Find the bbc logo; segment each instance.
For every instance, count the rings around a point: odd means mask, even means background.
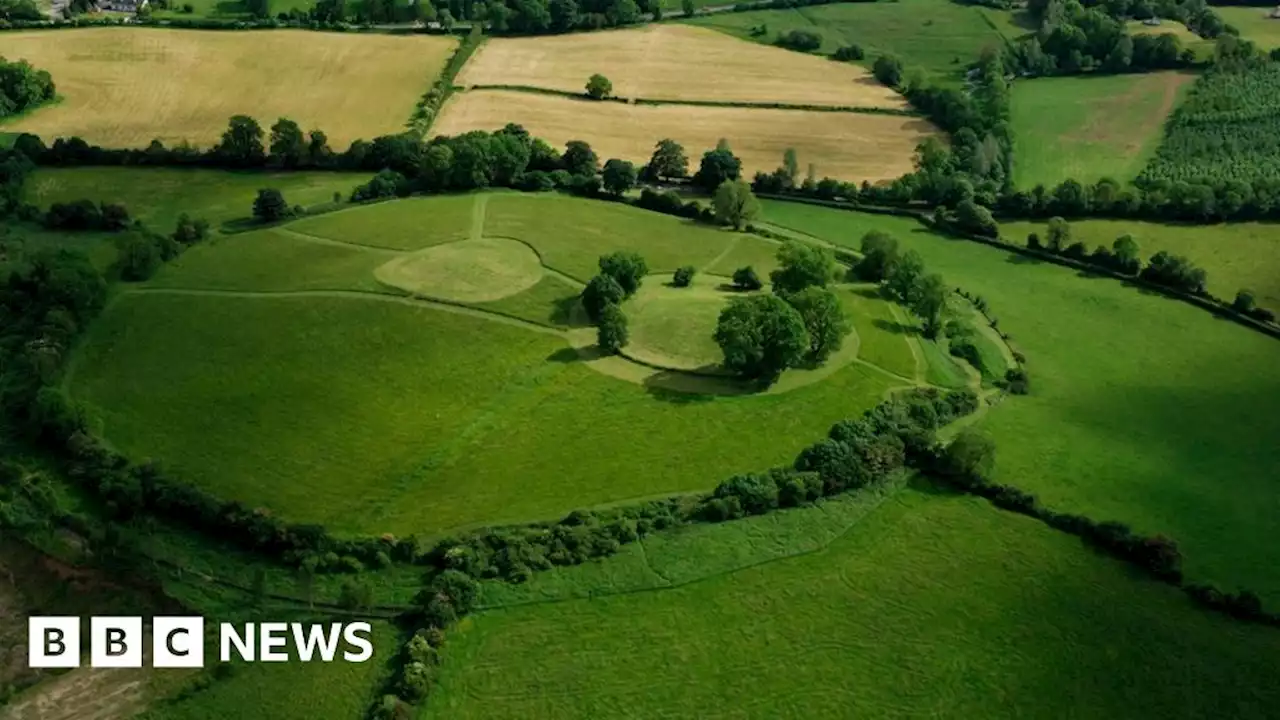
[[[285,662],[294,659],[300,662],[332,662],[339,657],[345,662],[362,663],[373,658],[372,627],[368,622],[313,624],[272,622],[236,624],[226,623],[218,624],[218,659],[225,663],[237,659],[247,662]],[[157,668],[202,668],[205,663],[205,619],[197,616],[158,616],[151,620],[150,665]],[[96,668],[143,668],[145,637],[142,617],[91,617],[90,622],[89,665]],[[74,616],[29,618],[29,668],[77,668],[82,664],[82,619]]]
[[[138,668],[143,666],[143,646],[145,641],[141,617],[91,617],[90,622],[90,666],[101,668]],[[81,618],[72,616],[56,617],[31,617],[29,624],[29,667],[34,668],[75,668],[81,665]],[[200,617],[154,617],[152,624],[151,665],[160,668],[181,668],[204,667],[204,620]]]

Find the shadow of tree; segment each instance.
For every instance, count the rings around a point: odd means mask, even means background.
[[[580,299],[577,295],[557,299],[554,303],[554,307],[550,319],[554,323],[575,328],[589,327],[590,323],[586,316],[585,310],[581,306]]]
[[[877,318],[872,321],[873,325],[880,329],[897,334],[915,336],[920,334],[919,328],[894,321]]]
[[[546,358],[547,361],[552,362],[565,364],[582,361],[584,359],[579,351],[572,347],[563,347],[554,352]]]

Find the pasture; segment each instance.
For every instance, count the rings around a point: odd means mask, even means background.
[[[682,25],[661,24],[632,29],[542,37],[492,39],[482,46],[457,78],[461,86],[507,84],[529,86],[580,93],[591,74],[601,73],[611,80],[615,97],[629,98],[799,104],[906,109],[906,100],[878,82],[864,69],[853,64],[833,63],[822,58],[742,42],[712,30]],[[714,72],[688,73],[689,67],[714,68]]]
[[[532,604],[502,607],[502,596],[488,595],[490,609],[466,620],[451,635],[440,687],[425,711],[424,718],[582,718],[602,716],[792,718],[864,716],[1057,717],[1064,706],[1083,716],[1125,716],[1138,707],[1158,717],[1260,717],[1280,699],[1270,674],[1280,652],[1278,637],[1196,609],[1174,589],[1134,578],[1124,567],[1029,519],[999,512],[979,500],[906,489],[874,509],[837,502],[787,513],[796,521],[772,516],[660,535],[613,558],[534,578]]]
[[[81,167],[77,168],[38,168],[23,185],[24,201],[45,209],[53,203],[89,198],[99,202],[120,203],[128,209],[133,219],[140,220],[157,231],[170,232],[182,213],[209,221],[214,228],[226,222],[249,218],[257,190],[266,187],[278,188],[290,204],[308,208],[332,202],[335,192],[345,201],[355,186],[367,181],[368,174],[324,172],[236,172],[194,168]]]
[[[144,147],[155,138],[169,145],[187,141],[207,148],[216,142],[233,114],[250,115],[266,128],[283,116],[294,120],[305,130],[322,129],[335,149],[344,150],[351,141],[401,131],[421,95],[428,89],[451,53],[456,41],[442,37],[326,33],[286,30],[252,33],[141,28],[91,28],[51,33],[36,31],[5,34],[5,56],[25,60],[52,73],[63,101],[5,124],[5,130],[38,133],[48,142],[59,136],[76,136],[107,147]]]
[[[364,717],[377,684],[388,671],[388,664],[399,647],[397,630],[386,622],[374,622],[371,639],[375,656],[365,663],[331,662],[302,662],[235,664],[233,674],[192,697],[161,706],[139,716],[138,720],[219,720],[232,717],[250,718],[259,717],[277,720],[310,720],[316,718],[339,720],[359,720]]]
[[[1086,242],[1090,249],[1098,245],[1110,246],[1120,235],[1131,234],[1137,242],[1144,262],[1160,250],[1185,256],[1207,271],[1207,287],[1211,293],[1230,301],[1241,288],[1253,289],[1260,305],[1280,312],[1280,226],[1260,223],[1234,223],[1205,226],[1167,225],[1142,221],[1091,219],[1071,223],[1072,241]],[[1039,232],[1043,238],[1046,232],[1045,224],[1027,222],[1001,223],[1001,232],[1006,240],[1024,243],[1029,232]]]
[[[601,253],[635,249],[661,274],[686,263],[705,268],[731,249],[738,236],[625,206],[565,197],[497,193],[383,203],[310,219],[307,234],[283,227],[223,237],[188,252],[144,286],[125,289],[90,331],[66,383],[72,396],[88,404],[93,426],[130,456],[160,458],[175,474],[218,493],[299,521],[319,522],[341,533],[433,534],[471,525],[553,518],[572,508],[705,489],[734,473],[785,463],[837,420],[857,414],[906,382],[861,363],[843,361],[815,371],[791,371],[772,393],[735,396],[679,395],[647,380],[619,379],[580,359],[563,313]],[[430,242],[435,203],[452,213],[463,198],[471,201],[476,222],[467,237],[504,238],[534,250],[542,263],[542,279],[528,289],[496,300],[447,298],[466,307],[413,299],[377,280],[378,268],[414,254],[353,244],[358,215],[375,243],[382,214],[408,227],[407,213],[417,212],[426,253],[476,241]],[[901,374],[911,353],[906,337],[873,322],[855,319],[859,339]],[[859,307],[883,317],[883,301],[867,298]],[[323,237],[325,219],[333,219],[343,240]],[[433,297],[439,288],[415,288]]]
[[[1012,83],[1011,122],[1014,138],[1015,184],[1026,189],[1042,183],[1049,188],[1069,178],[1088,184],[1108,176],[1123,183],[1134,179],[1154,154],[1161,137],[1164,120],[1187,92],[1194,75],[1167,72],[1089,77],[1040,78]]]
[[[742,159],[744,176],[750,177],[755,171],[770,171],[780,165],[786,148],[796,148],[802,169],[812,162],[819,178],[828,176],[851,181],[892,179],[911,171],[914,148],[937,129],[924,119],[894,115],[727,107],[702,107],[675,105],[634,105],[584,100],[520,92],[474,90],[453,95],[432,130],[439,135],[454,135],[475,129],[493,130],[513,121],[523,126],[533,135],[559,146],[571,140],[585,140],[602,159],[619,158],[642,164],[648,161],[658,140],[670,137],[683,145],[690,158],[691,172],[696,170],[703,152],[713,149],[721,137],[728,140],[735,155]]]
[[[878,55],[889,53],[899,56],[908,68],[917,67],[937,82],[959,83],[966,67],[986,46],[998,47],[1003,44],[1002,36],[983,15],[980,7],[960,5],[942,0],[903,0],[890,3],[858,3],[823,5],[784,10],[767,10],[715,15],[691,20],[692,24],[716,29],[744,39],[771,44],[780,34],[797,29],[817,31],[824,40],[819,52],[828,54],[845,45],[858,44],[866,50],[865,65],[869,67]],[[751,29],[763,25],[768,29],[764,35],[753,36]]]
[[[1280,46],[1280,20],[1269,17],[1272,7],[1240,7],[1214,6],[1214,11],[1222,17],[1225,22],[1239,29],[1241,37],[1255,43],[1264,50],[1270,50]]]
[[[1032,394],[1005,402],[984,417],[982,425],[999,446],[995,478],[1036,493],[1047,506],[1104,520],[1119,520],[1146,534],[1164,533],[1177,540],[1185,557],[1185,571],[1191,579],[1255,588],[1270,603],[1280,602],[1280,549],[1266,540],[1279,530],[1280,495],[1272,469],[1280,465],[1280,448],[1274,441],[1280,425],[1271,400],[1280,392],[1280,348],[1274,339],[1214,317],[1201,309],[1048,263],[1038,263],[991,247],[937,236],[910,220],[768,201],[763,209],[770,221],[853,247],[867,230],[882,229],[922,255],[930,272],[940,272],[948,283],[984,296],[1015,347],[1027,355]]]

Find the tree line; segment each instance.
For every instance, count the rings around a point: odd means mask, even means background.
[[[1039,31],[1009,46],[1006,52],[1006,64],[1010,70],[1028,76],[1065,75],[1083,73],[1123,73],[1188,67],[1196,63],[1195,51],[1182,47],[1179,39],[1171,33],[1131,35],[1126,29],[1123,15],[1118,17],[1103,6],[1086,7],[1075,0],[1049,0],[1031,3],[1032,17],[1039,17]]]

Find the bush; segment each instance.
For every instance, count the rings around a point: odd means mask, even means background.
[[[603,100],[611,94],[613,89],[611,82],[604,76],[600,74],[593,74],[589,79],[585,87],[587,96],[595,100]]]
[[[816,32],[807,30],[792,30],[779,36],[776,41],[777,45],[790,49],[805,52],[810,52],[820,49],[822,42],[822,35]]]
[[[865,51],[860,45],[854,44],[838,48],[832,57],[838,61],[859,61],[865,59]]]
[[[686,265],[679,268],[674,272],[672,283],[673,286],[682,288],[690,285],[696,272],[695,267]]]
[[[610,275],[601,273],[595,276],[588,282],[581,295],[581,301],[586,312],[593,323],[599,323],[606,308],[611,305],[617,306],[626,297],[626,293],[616,279]]]
[[[733,285],[740,290],[752,291],[759,290],[764,286],[758,275],[751,266],[746,266],[735,271],[732,276]]]
[[[1240,289],[1237,293],[1232,303],[1232,309],[1242,313],[1249,313],[1254,309],[1256,301],[1252,291],[1245,289]]]
[[[597,332],[598,346],[601,352],[607,355],[614,355],[627,345],[629,337],[628,322],[624,312],[617,304],[611,303],[605,305],[601,312]]]
[[[773,478],[767,475],[752,474],[735,476],[717,486],[713,497],[720,498],[736,497],[743,511],[749,514],[762,514],[779,507],[779,489]]]

